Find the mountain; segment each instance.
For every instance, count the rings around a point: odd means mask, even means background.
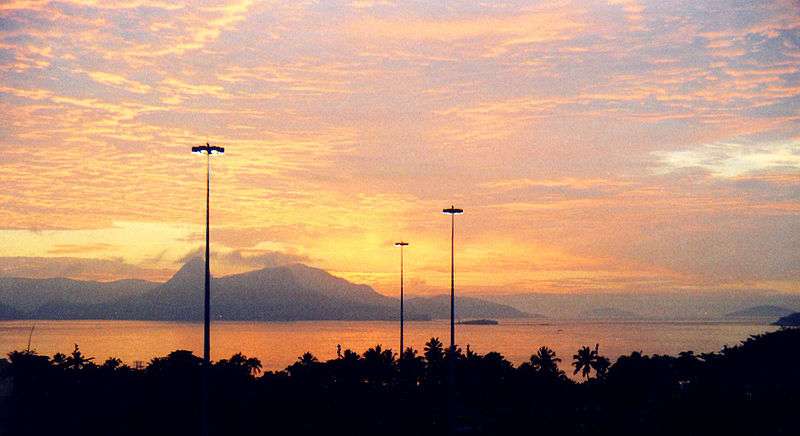
[[[213,319],[250,320],[366,320],[391,319],[397,316],[398,310],[394,299],[379,294],[368,286],[353,284],[343,279],[335,277],[322,270],[299,264],[293,264],[212,279],[212,315]],[[192,320],[202,320],[202,305],[204,265],[201,260],[193,260],[188,263],[167,282],[132,302],[134,317],[147,319]],[[411,313],[411,319],[421,317]]]
[[[471,297],[456,297],[455,301],[457,318],[531,318],[544,317],[535,313],[534,315],[528,314],[509,306]],[[441,295],[430,297],[417,297],[406,300],[405,304],[409,311],[428,314],[433,318],[440,319],[449,318],[450,314],[450,299],[449,295]]]
[[[731,312],[725,315],[726,318],[745,318],[760,317],[779,318],[793,313],[794,310],[783,307],[771,305],[761,305]]]
[[[36,279],[0,277],[0,304],[4,304],[24,312],[31,312],[43,305],[53,302],[60,302],[80,305],[95,304],[113,301],[123,296],[129,296],[142,295],[159,284],[140,280],[123,280],[111,282],[81,281],[63,278]]]
[[[550,318],[561,318],[574,319],[584,312],[600,307],[611,307],[635,313],[648,319],[719,319],[732,312],[751,307],[767,305],[800,309],[800,295],[765,290],[753,289],[751,290],[666,291],[658,292],[606,292],[502,294],[497,291],[471,295],[482,299],[511,306],[521,311],[531,313],[544,313]]]
[[[292,264],[212,279],[212,318],[219,320],[263,320],[278,321],[301,320],[393,320],[399,318],[399,300],[376,293],[370,286],[355,284],[334,276],[323,270],[300,264]],[[203,320],[204,266],[203,259],[192,259],[180,268],[167,282],[160,284],[127,281],[108,284],[61,279],[43,280],[27,280],[24,287],[17,287],[15,292],[0,291],[0,301],[21,312],[27,318],[50,319],[131,319],[154,320]],[[505,305],[465,297],[457,299],[458,316],[504,318],[528,316],[522,312]],[[428,298],[408,299],[405,315],[408,320],[449,317],[449,301],[446,296]],[[69,292],[77,288],[75,296]]]
[[[16,309],[8,305],[0,304],[0,320],[19,319],[23,317],[22,313]]]
[[[776,325],[786,327],[800,327],[800,312],[798,312],[782,317],[772,325]]]
[[[591,309],[581,312],[580,317],[586,319],[604,319],[621,320],[642,319],[642,316],[634,312],[619,309],[611,307],[602,307]]]

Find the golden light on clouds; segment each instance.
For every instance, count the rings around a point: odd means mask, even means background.
[[[387,292],[395,292],[397,259],[391,243],[398,238],[410,240],[407,262],[411,293],[434,293],[448,286],[448,222],[438,211],[453,203],[467,210],[456,222],[458,283],[468,292],[576,292],[687,289],[768,289],[798,292],[800,229],[800,17],[794,1],[712,7],[694,2],[610,1],[408,3],[387,1],[182,3],[143,0],[128,2],[16,1],[0,4],[0,181],[0,273],[7,275],[63,275],[104,280],[127,277],[163,280],[202,245],[204,167],[188,150],[207,141],[226,146],[226,156],[213,162],[213,206],[215,275],[296,261],[308,263]]]

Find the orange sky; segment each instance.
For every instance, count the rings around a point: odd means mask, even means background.
[[[0,4],[0,235],[0,276],[65,276],[106,280],[131,277],[164,280],[202,246],[204,166],[189,148],[207,141],[227,147],[227,154],[213,161],[213,271],[220,275],[299,260],[392,295],[396,290],[398,254],[391,242],[408,239],[407,274],[411,293],[435,293],[447,288],[449,276],[449,220],[439,212],[452,203],[467,210],[457,221],[458,285],[471,292],[575,292],[686,289],[767,289],[800,293],[800,5],[796,2],[677,2],[621,0],[602,2],[403,2],[379,1],[183,3],[145,0],[122,2],[14,0]]]

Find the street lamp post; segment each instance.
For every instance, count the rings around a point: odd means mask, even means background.
[[[205,256],[204,323],[203,366],[202,399],[202,434],[205,436],[209,434],[208,415],[208,374],[210,367],[210,295],[211,291],[210,286],[210,203],[210,159],[211,155],[220,154],[224,154],[224,147],[212,146],[207,143],[203,146],[192,147],[192,153],[199,154],[205,154],[207,158],[206,187],[206,233]]]
[[[450,349],[451,353],[455,353],[455,315],[454,292],[454,219],[455,215],[459,215],[464,213],[463,209],[452,207],[443,210],[443,214],[451,215],[451,282],[450,305]]]
[[[456,433],[455,390],[455,361],[456,357],[455,334],[455,314],[454,291],[454,221],[455,215],[463,214],[463,209],[457,208],[451,205],[451,207],[443,210],[443,213],[451,216],[451,282],[450,305],[450,352],[448,358],[448,392],[447,411],[448,433],[452,435]]]
[[[399,357],[402,358],[404,350],[404,288],[403,265],[404,260],[403,257],[403,251],[404,247],[409,245],[409,243],[401,241],[394,244],[394,245],[400,248],[400,350]]]

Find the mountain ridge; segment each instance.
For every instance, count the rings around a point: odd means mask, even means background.
[[[753,289],[732,291],[728,290],[712,290],[692,292],[673,290],[638,292],[591,292],[549,293],[542,292],[508,293],[504,294],[498,293],[474,292],[469,295],[486,300],[507,305],[528,313],[545,313],[549,318],[564,319],[574,319],[586,311],[601,307],[611,307],[635,313],[648,320],[666,320],[725,319],[726,314],[756,306],[777,306],[800,310],[800,294],[783,293],[771,290]]]
[[[29,312],[50,301],[58,299],[75,304],[89,304],[105,302],[127,295],[140,295],[157,286],[158,283],[132,279],[126,279],[109,282],[83,281],[67,278],[50,278],[38,279],[34,278],[0,277],[0,304],[5,304],[13,307],[23,312]]]
[[[756,317],[761,317],[780,318],[791,314],[796,311],[785,307],[773,305],[760,305],[750,307],[725,314],[725,318]]]
[[[299,263],[295,263],[220,277],[212,277],[212,320],[252,320],[275,321],[310,320],[393,320],[399,318],[399,300],[379,293],[369,286],[353,283],[322,270]],[[80,287],[82,282],[69,279],[70,286],[58,285],[56,291],[41,290],[34,299],[24,299],[22,307],[11,304],[19,292],[9,292],[0,286],[0,304],[5,304],[29,318],[50,319],[124,319],[193,321],[202,319],[202,308],[205,266],[201,258],[193,258],[188,261],[167,281],[159,284],[150,282],[131,282],[135,289],[127,294],[119,289],[125,281],[109,286],[114,291],[107,295],[102,295],[100,282],[86,282],[92,290],[77,298],[67,291]],[[529,316],[509,306],[467,297],[458,297],[456,310],[464,316],[515,318]],[[407,320],[419,320],[449,317],[449,304],[445,313],[443,304],[430,304],[430,300],[409,301],[405,313]],[[46,285],[51,283],[28,279],[27,288],[36,283]]]

